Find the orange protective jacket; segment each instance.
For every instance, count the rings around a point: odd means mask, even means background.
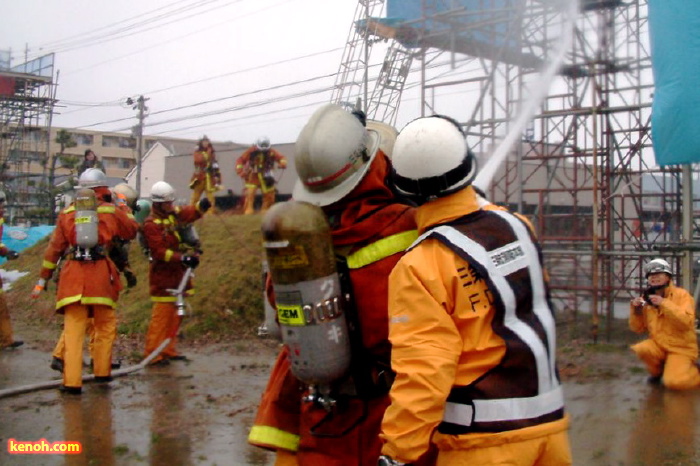
[[[698,350],[697,335],[695,329],[695,304],[694,299],[685,289],[676,286],[671,282],[668,286],[663,300],[658,307],[648,304],[644,305],[641,315],[635,315],[633,305],[630,309],[629,325],[631,330],[640,334],[648,331],[650,338],[664,350],[669,353],[685,355],[694,360],[698,358]]]
[[[346,255],[362,334],[362,345],[376,361],[387,365],[390,355],[387,314],[388,289],[387,276],[407,246],[417,237],[414,219],[414,209],[398,202],[385,184],[390,162],[380,151],[363,180],[346,198],[324,209],[331,225],[333,243],[337,253]],[[311,436],[310,430],[327,415],[326,410],[301,400],[305,388],[292,375],[284,348],[278,358],[263,396],[254,425],[249,436],[249,443],[266,448],[296,452],[297,464],[307,466],[332,466],[375,465],[380,451],[379,428],[384,411],[390,401],[386,393],[368,400],[352,399],[327,422],[323,425],[323,431],[339,433],[352,425],[366,408],[368,416],[346,434],[335,438]]]
[[[273,188],[274,184],[266,181],[266,175],[269,175],[276,164],[278,168],[286,168],[287,164],[287,158],[276,150],[271,148],[266,151],[259,150],[256,146],[252,146],[242,153],[236,162],[236,172],[244,181],[247,188],[259,188],[264,192]]]
[[[195,170],[190,181],[190,188],[194,187],[195,184],[199,182],[204,182],[206,191],[216,191],[216,185],[221,183],[220,169],[214,168],[218,166],[214,149],[210,145],[208,149],[203,151],[199,150],[195,151],[193,155],[194,159],[194,166]]]
[[[69,253],[71,248],[76,246],[75,216],[76,212],[74,205],[67,207],[59,214],[54,232],[45,253],[40,273],[40,277],[46,280],[50,279],[61,258],[67,259],[60,272],[56,300],[56,310],[60,312],[67,304],[78,303],[87,305],[98,304],[115,308],[119,293],[122,287],[119,271],[108,255],[108,250],[115,238],[120,238],[128,241],[136,237],[138,225],[127,207],[120,208],[111,203],[100,201],[97,208],[98,218],[98,245],[104,247],[104,258],[91,261],[80,261],[71,259]]]
[[[177,206],[173,213],[162,215],[153,210],[143,223],[143,236],[149,250],[151,259],[149,274],[150,293],[152,301],[165,302],[175,302],[177,298],[166,290],[171,289],[177,289],[187,268],[181,261],[187,246],[182,243],[178,229],[182,226],[193,222],[203,215],[197,206]],[[186,288],[186,294],[191,295],[195,293],[190,279]]]
[[[446,402],[455,387],[466,387],[480,380],[490,371],[500,365],[506,354],[506,342],[492,329],[495,313],[492,291],[467,262],[440,241],[428,238],[405,254],[393,270],[389,279],[389,337],[392,344],[392,368],[398,374],[390,392],[392,404],[386,411],[382,425],[383,453],[398,461],[413,462],[434,444],[440,450],[464,450],[541,437],[567,430],[567,417],[550,422],[516,430],[488,433],[441,434],[436,430],[443,420]],[[421,234],[433,226],[449,222],[480,210],[504,210],[493,205],[485,205],[472,188],[468,187],[454,194],[428,202],[417,209],[416,220]]]

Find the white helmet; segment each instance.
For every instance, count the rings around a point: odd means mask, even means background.
[[[107,182],[105,173],[98,169],[94,168],[88,168],[81,174],[78,181],[79,187],[86,188],[107,187]]]
[[[645,277],[655,273],[665,273],[672,277],[672,270],[670,264],[666,260],[660,259],[654,259],[645,265]]]
[[[457,191],[471,184],[477,174],[476,159],[468,148],[464,134],[458,124],[450,118],[438,115],[416,119],[405,126],[398,135],[393,150],[392,162],[393,168],[392,181],[399,192],[413,198],[422,203],[433,198],[447,195]]]
[[[124,196],[126,203],[130,206],[134,204],[138,197],[138,193],[132,187],[125,183],[120,183],[113,187],[113,192],[118,195],[120,194]]]
[[[271,145],[270,143],[270,139],[266,136],[262,136],[258,138],[256,142],[256,146],[258,150],[269,150]]]
[[[155,183],[152,187],[151,192],[151,199],[153,203],[171,202],[175,201],[175,191],[173,187],[168,183],[164,181],[160,181]]]
[[[293,191],[293,199],[300,201],[304,201],[321,206],[325,206],[338,201],[351,192],[360,182],[367,172],[378,150],[380,139],[376,131],[366,129],[358,118],[336,105],[328,104],[316,110],[302,130],[295,144],[295,164],[299,177]]]

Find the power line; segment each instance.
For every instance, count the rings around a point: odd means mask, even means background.
[[[111,41],[135,35],[178,22],[227,6],[227,4],[221,5],[180,18],[134,31],[132,30],[148,24],[161,19],[166,19],[171,16],[192,10],[210,3],[216,2],[221,0],[200,0],[195,4],[189,5],[172,12],[165,13],[155,18],[149,18],[133,25],[129,25],[114,31],[110,31],[93,37],[85,37],[60,45],[53,47],[51,51],[55,53],[70,51],[102,44]],[[234,4],[245,0],[234,0]]]

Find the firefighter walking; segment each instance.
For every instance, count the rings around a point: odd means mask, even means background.
[[[76,201],[60,213],[52,236],[44,256],[39,280],[32,293],[32,297],[36,298],[52,276],[60,259],[64,261],[60,274],[56,295],[56,311],[64,316],[65,353],[62,391],[71,394],[80,394],[82,387],[82,352],[88,318],[93,318],[95,336],[92,354],[94,365],[95,380],[99,382],[111,382],[112,345],[116,336],[116,318],[115,311],[119,294],[122,287],[118,269],[109,257],[109,248],[115,239],[132,240],[136,235],[139,226],[127,212],[104,200],[109,193],[104,173],[97,169],[87,169],[79,178],[80,189],[76,192]]]
[[[145,219],[142,229],[143,238],[150,256],[149,277],[149,288],[152,304],[152,313],[146,336],[145,347],[145,356],[150,355],[166,338],[171,338],[170,344],[151,362],[157,365],[166,365],[171,360],[182,360],[187,359],[176,351],[176,335],[179,325],[176,302],[178,298],[169,291],[178,288],[188,268],[193,269],[199,265],[199,252],[183,241],[183,228],[200,218],[212,206],[208,198],[203,198],[194,206],[174,206],[175,192],[173,187],[165,181],[159,181],[154,184],[151,190],[152,205],[150,215]],[[184,291],[186,296],[190,296],[195,292],[190,278]]]
[[[190,204],[194,207],[204,193],[212,207],[211,213],[214,213],[215,200],[214,193],[221,189],[221,176],[215,150],[207,136],[203,136],[198,142],[196,149],[193,155],[194,163],[194,171],[189,186],[193,191]]]
[[[255,196],[258,189],[262,192],[262,204],[261,211],[265,212],[274,204],[276,192],[276,181],[272,170],[276,167],[282,169],[287,167],[287,159],[282,154],[271,147],[269,137],[260,137],[255,144],[248,149],[236,160],[236,172],[243,180],[245,186],[244,191],[244,214],[248,215],[254,213]]]

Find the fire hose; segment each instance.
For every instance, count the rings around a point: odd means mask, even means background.
[[[192,268],[188,268],[177,289],[167,290],[178,298],[176,301],[178,322],[174,330],[169,337],[164,340],[157,348],[139,363],[131,366],[116,370],[111,373],[111,377],[120,377],[143,369],[166,348],[177,334],[183,317],[185,308],[184,293],[186,285],[192,274]],[[54,380],[5,389],[0,390],[0,399],[26,393],[59,387],[63,383],[62,379]],[[94,381],[95,376],[92,374],[82,376],[83,382],[89,382]]]

